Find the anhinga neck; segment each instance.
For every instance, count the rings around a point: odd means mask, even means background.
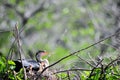
[[[41,62],[42,60],[41,55],[40,54],[36,54],[36,58],[37,62]]]
[[[39,62],[43,61],[41,57],[44,56],[42,55],[46,53],[46,52],[41,50],[36,53],[36,58],[37,62]]]
[[[42,59],[40,58],[36,58],[37,62],[42,62]]]

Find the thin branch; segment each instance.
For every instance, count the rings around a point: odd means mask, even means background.
[[[68,72],[73,71],[91,71],[91,70],[83,68],[78,68],[74,69],[70,69],[66,70],[58,71],[52,74],[59,74],[60,73],[66,72],[70,71]]]
[[[105,70],[115,62],[120,59],[118,58],[117,58],[113,60],[105,67],[104,71]]]
[[[88,55],[88,56],[95,65],[97,65],[97,63],[90,54],[91,53],[87,53]]]
[[[15,5],[8,3],[4,3],[4,5],[5,7],[13,9],[22,19],[24,15],[24,14],[16,9],[16,5]]]
[[[12,44],[8,52],[7,60],[8,60],[10,53],[12,49],[13,48],[16,41],[16,37]],[[19,31],[19,36],[25,28],[26,27],[21,27]],[[16,30],[11,30],[14,31]]]
[[[92,67],[96,67],[89,62],[90,61],[85,60],[78,55],[75,55],[81,60],[82,60]]]
[[[117,61],[116,63],[112,63],[112,65],[114,69],[118,74],[119,72],[119,70],[114,66],[117,65]],[[110,56],[110,60],[113,61],[113,60]]]
[[[14,30],[0,30],[0,33],[4,33],[11,32]]]
[[[32,17],[33,16],[39,12],[43,11],[44,9],[45,11],[44,7],[45,1],[43,1],[38,8],[37,8],[33,11],[29,17]]]
[[[15,39],[12,44],[8,52],[8,54],[6,58],[7,62],[6,63],[6,67],[8,71],[8,64],[9,56],[11,55],[12,57],[12,52],[16,39]],[[13,31],[14,31],[14,30],[13,29]],[[11,59],[10,58],[10,60],[11,60]],[[7,71],[7,73],[8,73],[8,72]]]
[[[90,74],[88,78],[90,78],[93,74],[94,71],[99,65],[100,64],[102,63],[103,59],[100,61],[99,61],[97,65],[92,69]]]
[[[8,64],[9,56],[10,56],[10,60],[11,60],[12,54],[11,50],[12,52],[14,45],[16,41],[16,37],[12,44],[8,52],[8,54],[6,58],[7,59],[7,63],[6,64],[8,70]],[[20,29],[19,34],[20,36],[20,34],[24,29],[24,27]],[[11,30],[14,31],[16,30]],[[11,54],[11,57],[10,55]]]
[[[107,69],[115,62],[119,60],[119,55],[117,58],[113,60],[107,65],[106,66],[103,71],[104,71],[103,74],[104,72],[103,77],[102,79],[105,79],[106,74],[105,74]]]
[[[25,12],[24,15],[22,18],[22,28],[26,23],[27,25],[28,20],[33,16],[37,14],[39,12],[41,12],[46,9],[44,7],[45,1],[43,1],[40,5],[39,3],[40,6],[34,10],[28,15],[27,16]]]
[[[68,80],[72,80],[70,78],[70,74],[68,70],[67,73]]]
[[[22,59],[22,54],[21,56],[22,52],[20,42],[19,32],[18,28],[18,24],[16,22],[15,29],[15,37],[17,41],[18,50],[20,57],[20,58],[24,72],[24,80],[27,80],[26,71],[23,64]]]
[[[12,44],[8,52],[7,59],[8,60],[11,52],[14,46],[16,39],[15,39]]]
[[[0,33],[12,32],[16,30],[13,29],[11,30],[0,30]],[[9,54],[12,49],[16,41],[16,37],[12,44],[8,52]],[[22,27],[21,26],[19,33],[20,36],[21,32],[26,28]],[[8,60],[9,55],[8,53],[7,60]]]
[[[101,64],[101,70],[99,80],[104,80],[106,79],[102,76],[105,75],[104,71],[104,67],[102,63]]]

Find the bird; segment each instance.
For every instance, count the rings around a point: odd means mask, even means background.
[[[36,60],[26,59],[22,59],[22,62],[21,61],[20,59],[12,61],[14,62],[16,67],[15,68],[14,70],[17,72],[19,72],[22,67],[22,65],[23,63],[23,66],[27,69],[30,67],[32,67],[32,70],[38,71],[41,65],[44,65],[42,64],[44,61],[45,65],[46,66],[50,65],[49,64],[48,60],[42,60],[42,58],[40,58],[48,53],[44,50],[38,50],[40,51],[36,52],[36,56],[35,54]],[[47,63],[46,64],[46,62],[47,62]]]

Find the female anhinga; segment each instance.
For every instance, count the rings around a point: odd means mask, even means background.
[[[25,68],[29,68],[31,66],[33,70],[36,70],[37,72],[44,61],[46,67],[47,66],[49,65],[48,59],[46,63],[45,61],[47,60],[42,60],[42,58],[41,57],[46,54],[46,51],[40,50],[36,53],[36,55],[35,56],[37,61],[33,60],[29,60],[23,59],[21,64],[21,60],[20,59],[16,61],[14,61],[16,65],[15,71],[17,72],[20,71],[21,67],[22,69],[22,62]]]

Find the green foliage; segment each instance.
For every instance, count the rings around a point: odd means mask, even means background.
[[[4,57],[1,57],[0,62],[0,74],[2,74],[5,70],[6,66],[5,63],[6,61]]]
[[[120,74],[118,68],[119,70],[119,66],[113,66],[115,67],[112,66],[110,67],[107,68],[109,69],[104,69],[106,68],[101,69],[103,68],[94,68],[93,70],[89,71],[83,71],[80,75],[80,80],[116,80],[120,79],[120,75],[119,77]],[[63,78],[68,77],[68,76],[67,72],[65,72],[61,73],[57,74],[57,75],[59,78]],[[70,78],[74,78],[75,77],[74,73],[72,74],[70,74]],[[103,69],[105,70],[104,72]],[[117,69],[117,70],[116,71],[116,69]],[[69,70],[69,72],[70,72],[70,71]]]
[[[110,15],[115,11],[113,7],[116,6],[114,2],[106,0],[66,0],[46,1],[44,7],[43,5],[43,10],[39,10],[34,13],[30,18],[29,14],[33,12],[41,6],[40,3],[43,1],[39,0],[9,0],[3,1],[5,0],[0,0],[1,11],[0,22],[0,26],[1,30],[3,28],[8,29],[8,25],[12,31],[13,27],[14,29],[14,24],[17,20],[22,26],[22,21],[23,23],[27,17],[28,20],[24,27],[22,35],[20,35],[21,39],[21,42],[23,42],[22,47],[26,46],[22,49],[26,51],[23,52],[27,52],[27,50],[34,51],[34,52],[40,49],[50,51],[52,52],[48,54],[48,58],[47,56],[43,57],[48,59],[51,63],[55,62],[60,59],[67,55],[68,55],[72,52],[88,47],[91,43],[94,43],[94,40],[98,40],[102,37],[100,36],[105,36],[113,32],[114,28],[113,25],[114,24],[118,25],[117,24],[113,15]],[[89,78],[88,78],[91,72],[89,71],[84,71],[81,73],[85,73],[80,75],[82,80],[86,79],[91,80],[91,79],[96,80],[105,76],[106,79],[110,80],[119,79],[120,77],[118,76],[119,72],[119,68],[120,67],[117,66],[113,67],[109,67],[102,76],[101,71],[102,71],[100,68],[93,71],[94,74]],[[1,77],[6,74],[9,74],[9,78],[11,79],[15,79],[13,71],[15,67],[15,65],[13,61],[9,60],[7,61],[4,57],[0,57],[0,77]],[[73,67],[73,66],[89,68],[88,64],[87,64],[83,62],[75,56],[72,56],[57,64],[59,67],[64,66],[64,69]],[[0,33],[0,52],[6,53],[9,49],[11,45],[11,41],[13,41],[13,35],[11,38],[11,32],[7,32],[5,33]],[[82,52],[78,53],[79,56],[86,60],[90,60],[90,56],[94,59],[101,54],[100,50],[100,46],[98,45]],[[118,54],[114,54],[115,51],[116,53],[116,48],[109,47],[103,55],[105,58],[103,62],[106,64],[111,60],[107,56],[114,58]],[[117,43],[113,40],[105,40],[103,44],[109,45],[111,46],[115,44],[111,42],[113,42]],[[22,80],[23,74],[22,75],[23,71],[21,68],[21,71],[16,75],[16,79],[21,80]],[[68,75],[66,73],[62,73],[58,75],[58,76],[62,78],[66,77]],[[57,39],[60,39],[62,43],[57,44]],[[30,56],[26,54],[28,53],[25,53],[25,56]],[[71,78],[75,76],[71,74]],[[110,9],[111,6],[113,9]],[[109,29],[111,27],[113,27],[113,28]],[[114,4],[114,6],[111,5]],[[112,10],[111,12],[109,11]],[[87,54],[89,53],[90,55]]]
[[[15,63],[11,60],[8,60],[8,63],[7,60],[3,57],[1,57],[0,60],[0,78],[5,79],[5,78],[9,78],[10,80],[14,80],[19,79],[17,80],[22,80],[23,76],[23,71],[22,68],[19,72],[19,74],[18,72],[16,76],[14,72],[15,67]]]
[[[14,70],[15,68],[15,63],[11,60],[9,60],[8,63],[8,67],[10,70]]]
[[[80,80],[116,80],[120,79],[120,75],[119,77],[120,73],[119,66],[111,66],[106,69],[104,68],[95,68],[90,71],[83,71],[80,75]],[[68,77],[68,76],[67,72],[65,72],[61,73],[57,74],[57,75],[59,78],[63,78]],[[70,78],[74,78],[75,77],[74,73],[72,74],[70,74]]]

